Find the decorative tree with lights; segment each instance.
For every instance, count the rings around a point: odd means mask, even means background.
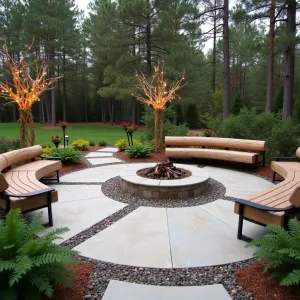
[[[168,87],[166,82],[164,78],[163,68],[158,65],[154,67],[154,72],[153,76],[148,80],[143,73],[136,73],[138,81],[136,87],[144,92],[144,95],[138,94],[134,94],[137,100],[142,102],[153,107],[155,116],[154,130],[155,146],[155,152],[157,153],[162,151],[163,145],[163,111],[167,103],[173,101],[177,96],[180,100],[180,96],[175,93],[183,86],[181,82],[185,79],[183,75],[178,79],[177,79]]]
[[[35,144],[35,137],[33,117],[31,110],[33,103],[40,100],[40,97],[43,92],[49,89],[53,88],[53,83],[58,80],[58,77],[51,78],[47,78],[48,71],[47,66],[43,63],[39,65],[37,61],[32,64],[27,64],[26,60],[31,47],[23,54],[21,60],[17,62],[13,60],[6,45],[4,45],[1,52],[5,59],[12,78],[12,83],[6,82],[7,83],[0,82],[0,95],[6,99],[10,99],[18,105],[20,116],[20,135],[21,147],[27,147]]]

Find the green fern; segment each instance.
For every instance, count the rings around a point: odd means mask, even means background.
[[[68,278],[74,274],[65,266],[77,263],[74,257],[79,254],[72,250],[61,247],[53,242],[61,237],[58,236],[68,231],[68,228],[59,228],[45,235],[40,238],[36,238],[36,234],[44,229],[40,224],[40,215],[37,215],[29,225],[23,218],[20,210],[11,210],[7,215],[4,221],[0,220],[0,300],[5,300],[22,299],[29,300],[42,299],[46,296],[50,298],[53,296],[53,284],[61,284],[70,286],[71,282]]]
[[[275,277],[281,280],[280,284],[286,286],[300,285],[300,222],[295,219],[290,219],[288,226],[289,230],[285,230],[285,229],[275,225],[268,225],[269,233],[264,236],[264,237],[254,240],[247,245],[247,247],[258,247],[254,255],[256,257],[262,259],[268,259],[264,271],[264,272],[271,271],[271,277]]]

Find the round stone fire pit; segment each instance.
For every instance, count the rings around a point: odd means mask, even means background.
[[[150,179],[137,175],[137,171],[130,171],[125,175],[121,175],[121,184],[123,191],[132,195],[142,197],[149,199],[176,199],[192,197],[196,197],[205,191],[207,186],[207,182],[209,178],[209,173],[204,171],[201,169],[194,166],[184,165],[176,165],[178,168],[182,168],[189,171],[191,174],[191,176],[181,179],[172,180]]]

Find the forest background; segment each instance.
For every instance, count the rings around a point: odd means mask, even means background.
[[[175,125],[186,123],[191,129],[207,126],[211,120],[226,118],[231,114],[238,114],[242,107],[255,109],[258,113],[266,111],[279,112],[285,120],[291,116],[296,124],[300,122],[300,94],[299,83],[300,79],[298,37],[297,33],[299,1],[291,0],[238,0],[230,10],[228,0],[94,0],[89,3],[89,14],[85,13],[78,8],[74,0],[0,0],[0,31],[1,43],[6,43],[14,60],[20,60],[25,49],[34,41],[32,49],[32,60],[39,58],[45,60],[49,67],[49,76],[62,76],[54,88],[43,95],[40,102],[34,105],[33,110],[35,122],[54,124],[60,119],[76,122],[102,122],[119,123],[124,120],[139,124],[145,120],[143,113],[147,110],[131,96],[135,92],[136,70],[151,76],[154,65],[159,62],[164,63],[164,71],[167,79],[170,83],[184,71],[187,84],[180,91],[181,99],[173,102],[168,108],[167,118]],[[0,122],[17,122],[18,112],[14,104],[7,104],[6,99],[0,99]],[[1,80],[12,81],[11,76],[5,70],[5,63],[2,59]],[[203,52],[207,40],[212,40],[212,49]]]

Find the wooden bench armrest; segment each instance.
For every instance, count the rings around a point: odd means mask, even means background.
[[[294,157],[274,157],[273,159],[276,161],[297,161],[299,160],[296,156]]]
[[[21,194],[12,194],[8,192],[5,191],[4,194],[9,197],[18,197],[16,198],[30,197],[39,195],[44,194],[51,192],[55,190],[54,188],[49,188],[45,189],[42,189],[38,191],[32,192]]]
[[[50,160],[61,160],[61,158],[59,157],[46,156],[40,155],[42,156],[38,156],[43,160],[43,159]]]
[[[296,208],[292,205],[289,206],[284,208],[276,208],[263,205],[249,201],[241,199],[238,199],[234,201],[237,203],[246,206],[258,209],[259,210],[267,211],[280,212],[289,211],[294,209]]]

